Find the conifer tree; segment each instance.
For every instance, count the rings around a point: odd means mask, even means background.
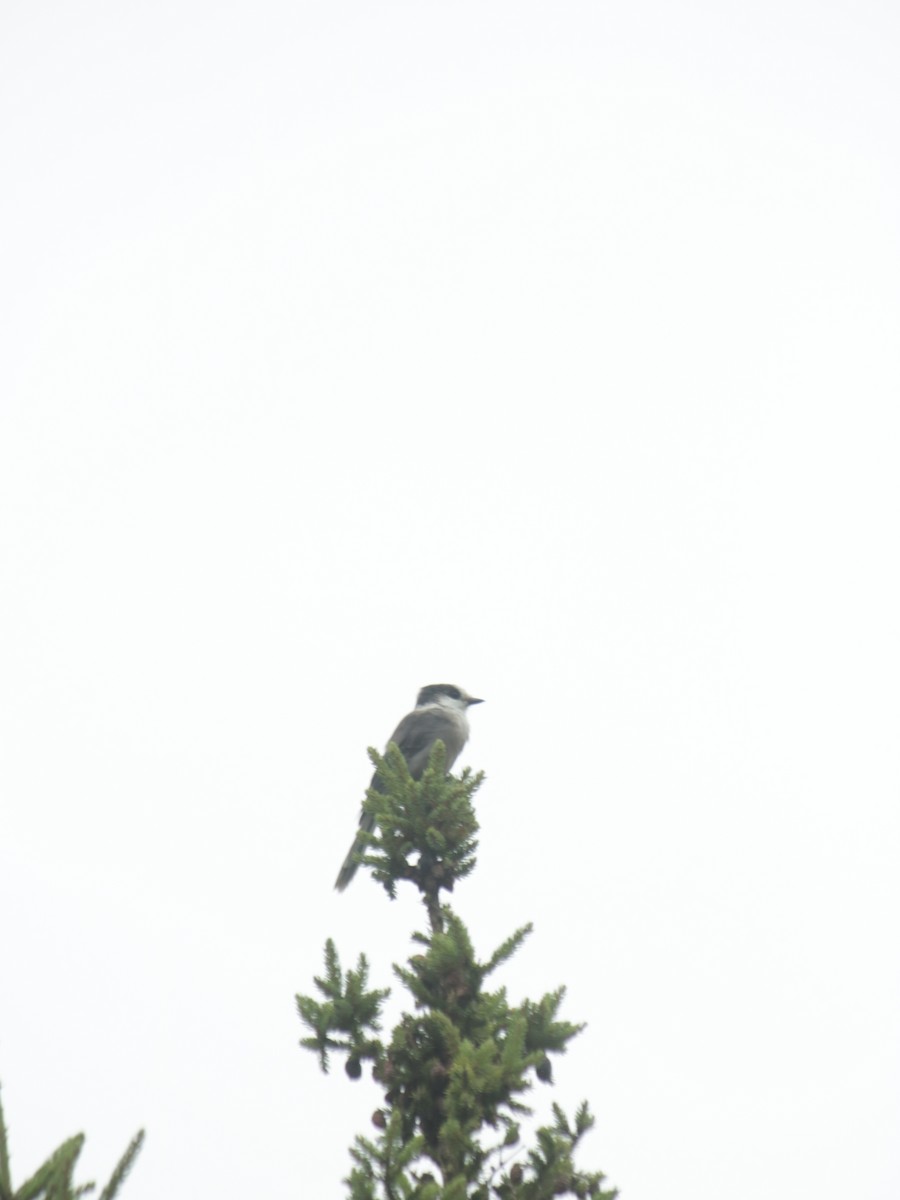
[[[385,1097],[373,1116],[374,1135],[357,1136],[350,1152],[354,1164],[346,1181],[350,1200],[545,1200],[560,1196],[613,1200],[618,1192],[604,1189],[604,1174],[575,1166],[575,1149],[594,1121],[585,1101],[571,1119],[554,1103],[551,1120],[537,1129],[531,1145],[523,1145],[521,1119],[532,1112],[523,1100],[535,1080],[552,1084],[551,1055],[560,1054],[583,1027],[559,1018],[565,988],[557,988],[536,1001],[511,1002],[504,987],[489,990],[488,978],[517,951],[532,929],[528,924],[517,930],[484,962],[477,960],[466,926],[441,897],[474,870],[477,827],[471,799],[484,778],[465,769],[459,777],[446,775],[444,746],[437,741],[422,780],[414,781],[398,748],[392,743],[384,756],[368,751],[384,790],[369,789],[363,806],[376,825],[360,858],[392,899],[404,881],[417,889],[427,915],[428,933],[415,932],[416,952],[393,972],[412,997],[413,1010],[402,1016],[388,1040],[381,1036],[381,1012],[389,989],[370,987],[368,959],[362,954],[355,968],[343,970],[333,941],[325,943],[325,973],[314,980],[319,997],[297,995],[298,1013],[310,1032],[300,1044],[316,1053],[326,1073],[333,1053],[346,1054],[345,1073],[356,1081],[367,1064]]]
[[[0,1200],[73,1200],[91,1193],[96,1189],[93,1183],[75,1185],[74,1176],[77,1160],[85,1140],[84,1134],[79,1134],[63,1142],[34,1174],[16,1189],[12,1187],[7,1137],[2,1108],[0,1104]],[[132,1140],[113,1172],[108,1183],[99,1194],[98,1200],[113,1200],[131,1168],[143,1142],[144,1134],[142,1129]]]

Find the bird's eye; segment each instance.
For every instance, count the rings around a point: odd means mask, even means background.
[[[448,686],[445,690],[445,694],[450,698],[457,700],[461,699],[461,694],[459,689],[454,686]]]

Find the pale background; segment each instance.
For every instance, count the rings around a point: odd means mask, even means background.
[[[0,27],[2,306],[0,469],[0,1073],[18,1182],[69,1134],[88,1133],[80,1177],[104,1179],[139,1125],[149,1140],[123,1197],[339,1197],[353,1134],[370,1132],[375,1087],[319,1074],[293,1009],[332,934],[348,962],[365,948],[381,986],[422,921],[408,896],[393,905],[362,875],[343,897],[331,891],[368,777],[367,744],[381,745],[424,683],[451,680],[486,698],[462,761],[485,770],[479,871],[455,898],[482,954],[528,919],[537,931],[502,978],[516,998],[568,984],[565,1016],[590,1023],[535,1102],[590,1100],[599,1120],[580,1161],[604,1169],[625,1200],[894,1200],[900,1193],[900,939],[898,453],[900,289],[900,8],[892,2],[646,3],[7,3]]]

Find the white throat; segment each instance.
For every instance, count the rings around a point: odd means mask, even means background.
[[[452,717],[467,739],[469,731],[469,726],[467,714],[467,700],[462,698],[457,699],[446,695],[440,695],[420,707],[418,711],[425,711],[431,709],[441,709]]]

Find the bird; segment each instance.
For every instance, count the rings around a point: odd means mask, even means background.
[[[430,684],[419,691],[414,709],[402,718],[389,741],[397,745],[414,780],[419,780],[426,769],[434,743],[440,739],[446,748],[446,770],[450,770],[466,743],[469,733],[467,710],[472,706],[483,702],[455,684]],[[357,857],[368,845],[363,833],[370,833],[374,827],[374,817],[363,809],[360,819],[360,829],[343,863],[334,886],[340,892],[344,891],[355,875],[358,865]],[[382,781],[376,771],[369,786],[383,792]]]

